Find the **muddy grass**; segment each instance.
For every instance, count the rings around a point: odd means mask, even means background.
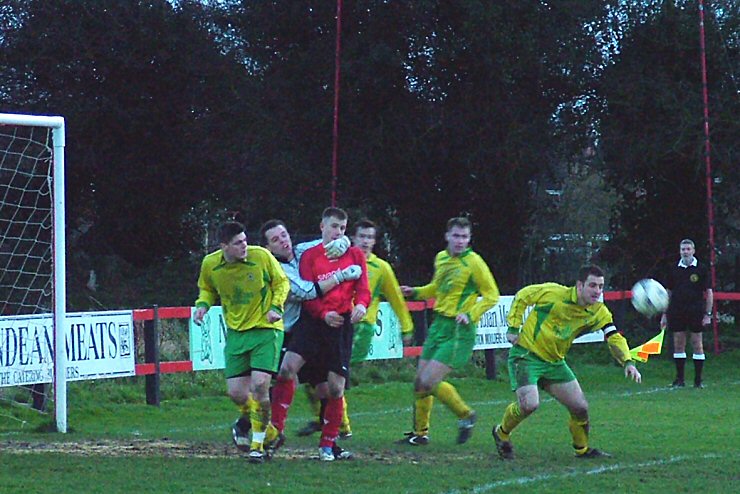
[[[7,454],[36,454],[55,453],[82,456],[131,457],[165,457],[188,458],[246,458],[246,454],[236,449],[230,444],[218,443],[173,441],[165,438],[152,440],[89,440],[66,442],[0,441],[0,452]],[[365,449],[361,451],[353,450],[355,459],[391,464],[396,463],[416,463],[421,461],[425,456],[414,451],[377,451]],[[319,458],[315,449],[283,447],[276,454],[274,459],[301,460]]]

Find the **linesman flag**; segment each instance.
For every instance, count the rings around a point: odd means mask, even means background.
[[[630,354],[633,359],[642,362],[647,362],[649,355],[656,355],[661,353],[665,329],[662,329],[659,334],[643,344],[636,347],[630,350]]]

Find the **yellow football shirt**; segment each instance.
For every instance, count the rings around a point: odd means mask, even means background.
[[[614,334],[618,335],[611,313],[604,303],[598,302],[584,307],[578,305],[576,288],[563,286],[555,283],[545,283],[526,286],[517,292],[507,318],[508,326],[521,328],[518,344],[548,362],[556,362],[564,359],[574,340],[581,334],[603,329],[607,338]],[[525,310],[532,305],[532,310],[522,324]]]
[[[369,287],[372,298],[370,306],[367,310],[366,314],[362,321],[371,324],[376,324],[378,311],[380,302],[384,299],[389,302],[400,322],[402,333],[408,333],[413,331],[413,322],[400,288],[399,284],[390,264],[372,253],[367,257],[367,263]]]
[[[278,262],[268,250],[262,247],[249,245],[247,257],[242,261],[227,263],[220,249],[204,257],[201,266],[200,275],[198,280],[199,296],[195,303],[196,307],[209,307],[221,301],[226,324],[230,329],[242,331],[254,328],[264,328],[283,329],[282,319],[273,323],[267,322],[266,315],[271,309],[282,314],[285,301],[291,287],[287,277]]]
[[[468,248],[458,256],[451,256],[446,249],[438,253],[435,257],[435,268],[433,278],[429,284],[414,288],[413,298],[423,300],[435,298],[435,312],[444,316],[454,318],[461,313],[467,313],[472,323],[477,324],[483,314],[497,303],[500,295],[499,290],[491,272],[484,260],[476,253],[472,249]]]

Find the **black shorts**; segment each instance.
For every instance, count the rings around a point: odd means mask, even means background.
[[[667,316],[667,328],[669,332],[684,332],[688,331],[694,333],[699,333],[703,332],[705,328],[702,324],[702,320],[704,315],[704,311],[698,310],[687,311],[685,310],[681,311],[669,310]]]
[[[308,383],[315,387],[319,384],[326,381],[326,370],[323,371],[314,364],[308,362],[302,366],[297,375],[300,383]],[[280,355],[280,367],[285,355],[289,349],[290,343],[294,334],[300,331],[300,319],[291,329],[291,331],[285,333],[283,344]]]
[[[307,314],[302,314],[299,330],[294,332],[287,349],[301,356],[306,362],[304,368],[308,367],[304,375],[308,380],[299,378],[301,382],[308,382],[315,384],[326,381],[327,376],[330,371],[340,375],[348,380],[353,338],[353,326],[350,322],[350,314],[343,314],[344,320],[343,325],[338,328],[331,327],[322,320],[317,319]]]

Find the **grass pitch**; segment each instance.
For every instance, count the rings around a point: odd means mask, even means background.
[[[316,460],[318,437],[298,438],[294,433],[310,417],[305,399],[298,391],[287,425],[288,442],[270,463],[252,466],[231,444],[229,428],[237,413],[225,396],[221,375],[162,376],[167,398],[158,408],[144,405],[144,380],[114,380],[70,384],[68,435],[37,431],[54,418],[24,410],[0,408],[0,492],[7,493],[231,493],[310,493],[314,492],[371,493],[493,493],[497,492],[586,493],[735,492],[740,478],[740,377],[740,350],[707,356],[705,389],[668,389],[673,376],[673,363],[665,355],[640,366],[644,380],[640,386],[624,379],[620,369],[590,356],[591,350],[575,350],[571,363],[590,402],[591,444],[615,455],[610,459],[580,460],[573,457],[565,408],[543,394],[541,408],[518,428],[513,435],[517,458],[506,463],[498,458],[489,432],[513,397],[502,365],[498,381],[485,380],[475,368],[451,378],[465,400],[477,410],[479,419],[472,439],[464,445],[456,445],[456,419],[441,404],[434,404],[430,445],[422,447],[394,444],[410,428],[412,396],[410,380],[379,383],[362,382],[347,393],[354,436],[341,444],[355,453],[355,460],[325,464]],[[360,372],[368,376],[378,371],[367,363]],[[687,383],[692,381],[691,361],[687,364]]]

